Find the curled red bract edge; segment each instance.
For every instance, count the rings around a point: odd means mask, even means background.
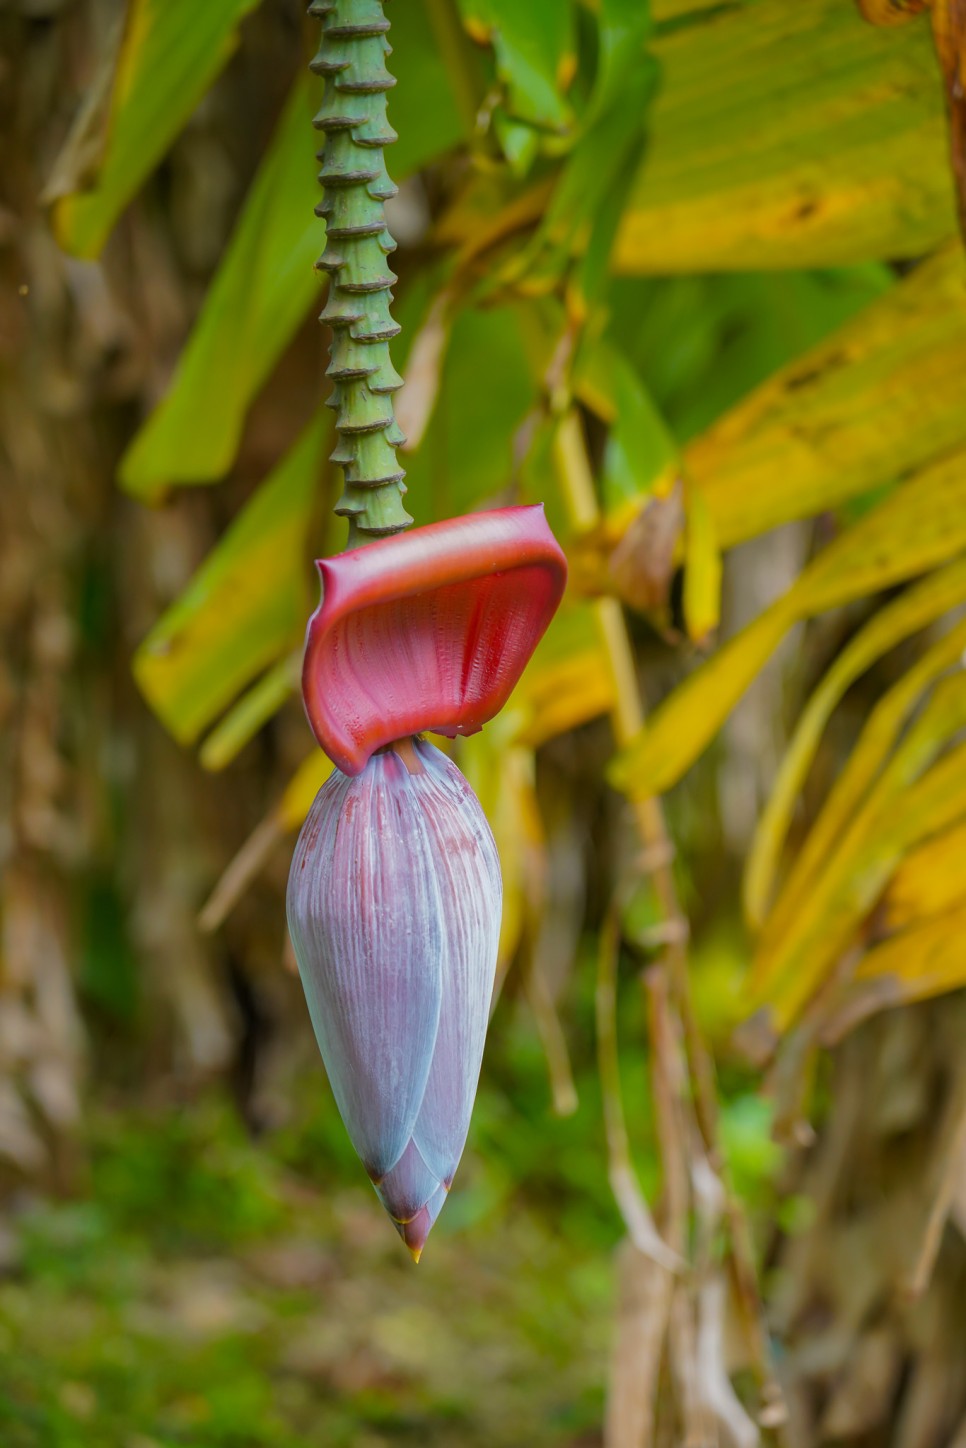
[[[357,776],[376,749],[422,730],[451,736],[476,732],[503,707],[559,604],[566,581],[566,560],[538,504],[478,513],[430,525],[316,562],[322,578],[323,600],[308,624],[302,677],[305,708],[317,741],[341,771]]]

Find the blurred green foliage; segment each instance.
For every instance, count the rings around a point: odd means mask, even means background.
[[[416,1278],[375,1215],[320,1068],[304,1072],[287,1121],[266,1144],[250,1139],[230,1102],[215,1092],[188,1107],[96,1108],[85,1131],[90,1164],[87,1186],[69,1202],[25,1200],[12,1219],[0,1296],[0,1429],[9,1448],[67,1448],[90,1443],[188,1445],[192,1448],[307,1448],[321,1441],[339,1448],[404,1442],[516,1447],[522,1433],[540,1448],[572,1443],[598,1423],[613,1294],[609,1255],[623,1231],[608,1188],[599,1124],[599,1088],[591,1049],[593,1004],[586,993],[572,1004],[579,1110],[566,1120],[551,1115],[543,1054],[528,1014],[508,999],[498,1013],[461,1180]],[[756,1098],[738,1094],[726,1113],[724,1140],[743,1191],[767,1211],[777,1162],[766,1113]],[[626,1053],[625,1072],[632,1131],[644,1143],[651,1131],[646,1078],[639,1053]],[[629,1005],[621,1028],[630,1040],[637,1028]],[[657,1187],[653,1154],[644,1166],[648,1186]]]

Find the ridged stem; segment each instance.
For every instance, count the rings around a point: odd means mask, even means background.
[[[315,210],[327,222],[326,247],[316,266],[330,274],[328,299],[319,319],[333,331],[328,373],[333,385],[327,405],[335,410],[338,444],[331,458],[344,469],[344,488],[334,512],[349,519],[349,548],[403,530],[413,522],[403,506],[404,472],[396,459],[396,447],[405,440],[394,416],[393,395],[403,382],[390,361],[389,342],[401,331],[390,315],[391,287],[396,280],[386,261],[396,246],[385,222],[384,204],[397,190],[386,172],[382,148],[398,138],[386,119],[386,92],[396,83],[384,64],[391,51],[382,0],[313,0],[308,13],[322,20],[323,31],[319,50],[309,67],[325,80],[323,103],[312,124],[325,135],[319,180],[326,194]]]

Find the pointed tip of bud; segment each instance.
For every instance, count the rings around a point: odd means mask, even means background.
[[[435,1221],[435,1213],[430,1213],[430,1204],[426,1204],[408,1223],[400,1224],[399,1231],[414,1261],[418,1264],[430,1232]]]
[[[409,1251],[415,1263],[419,1263],[423,1250],[448,1194],[447,1188],[441,1186],[424,1205],[420,1207],[412,1218],[404,1222],[392,1217],[393,1224]]]

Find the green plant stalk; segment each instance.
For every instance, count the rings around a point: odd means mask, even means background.
[[[382,0],[313,0],[308,13],[323,20],[320,48],[309,67],[325,79],[323,103],[312,124],[325,135],[319,176],[325,195],[315,212],[327,221],[326,245],[316,267],[329,273],[329,294],[319,319],[332,329],[328,375],[334,384],[327,405],[335,410],[338,442],[331,459],[344,469],[344,487],[334,512],[349,519],[349,548],[401,531],[413,523],[402,503],[406,490],[395,449],[406,440],[394,416],[393,395],[403,382],[390,361],[389,342],[401,331],[390,315],[391,285],[397,280],[386,264],[395,244],[385,222],[384,203],[398,191],[386,172],[382,148],[398,138],[387,122],[386,92],[396,83],[384,64],[390,49]]]

